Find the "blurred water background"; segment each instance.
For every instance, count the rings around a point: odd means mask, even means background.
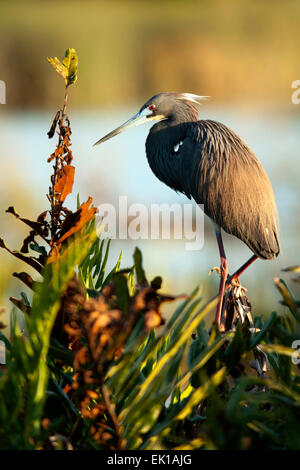
[[[154,177],[146,161],[144,145],[149,127],[144,126],[131,130],[96,148],[91,147],[95,141],[130,117],[152,95],[162,91],[183,91],[212,96],[212,101],[201,108],[200,117],[222,121],[241,135],[260,159],[272,182],[280,214],[282,255],[274,262],[258,261],[240,278],[247,287],[256,314],[285,310],[278,303],[279,297],[271,280],[275,276],[290,277],[280,272],[282,268],[299,263],[299,141],[300,107],[291,103],[291,83],[300,77],[298,44],[300,37],[300,2],[260,1],[126,1],[16,1],[0,1],[0,79],[5,81],[7,88],[6,105],[0,105],[1,168],[0,173],[0,235],[11,249],[19,249],[27,232],[22,223],[4,211],[12,204],[23,217],[34,218],[49,206],[46,197],[51,169],[47,159],[56,144],[46,136],[55,112],[62,105],[63,83],[46,62],[46,56],[63,56],[66,47],[74,47],[79,55],[79,81],[70,91],[68,113],[71,120],[74,161],[76,168],[74,194],[80,193],[81,202],[93,195],[95,206],[107,202],[117,203],[119,195],[127,195],[129,203],[187,203],[186,198],[173,192]],[[198,283],[203,285],[204,297],[217,293],[217,274],[208,277],[208,271],[219,263],[218,250],[210,222],[205,219],[205,245],[200,252],[186,251],[183,241],[112,241],[110,265],[117,259],[120,250],[124,249],[122,268],[131,264],[134,247],[138,245],[144,253],[144,264],[149,278],[160,275],[164,278],[163,290],[172,294],[190,292]],[[10,311],[8,295],[18,295],[24,289],[11,273],[24,270],[24,266],[2,249],[0,255],[0,303]],[[252,254],[247,247],[234,237],[224,236],[231,273]],[[67,206],[75,208],[75,197],[67,199]]]

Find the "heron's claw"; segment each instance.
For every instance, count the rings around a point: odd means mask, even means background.
[[[247,290],[246,288],[239,284],[238,284],[236,285],[235,286],[235,290],[234,294],[236,298],[242,297]]]
[[[229,275],[228,279],[229,283],[228,286],[232,286],[235,298],[237,298],[243,295],[247,290],[246,288],[242,286],[238,278],[235,278],[231,279]]]

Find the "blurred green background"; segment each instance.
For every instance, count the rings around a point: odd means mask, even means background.
[[[282,255],[274,262],[258,262],[242,277],[257,314],[284,309],[276,304],[279,297],[271,280],[283,267],[299,263],[298,249],[299,217],[299,107],[291,103],[292,81],[299,79],[300,1],[174,1],[63,1],[0,0],[0,79],[5,81],[7,89],[6,104],[0,106],[1,167],[0,178],[0,214],[1,234],[10,248],[19,249],[26,232],[22,224],[4,211],[12,204],[23,217],[34,218],[47,207],[46,196],[51,168],[46,161],[55,144],[46,135],[56,110],[62,105],[63,83],[46,61],[47,56],[62,57],[67,46],[75,48],[79,56],[79,80],[70,91],[68,111],[73,130],[73,149],[76,168],[75,193],[79,192],[82,201],[92,194],[96,206],[104,202],[116,202],[119,195],[127,195],[129,202],[149,203],[154,202],[188,202],[184,197],[176,194],[156,180],[148,167],[144,153],[144,142],[148,131],[147,127],[135,129],[96,149],[91,146],[97,139],[129,117],[151,96],[162,91],[182,91],[212,96],[211,102],[201,108],[200,116],[221,121],[239,133],[253,149],[264,165],[273,184],[281,220]],[[218,277],[207,278],[209,269],[219,263],[217,248],[212,229],[206,219],[204,248],[199,252],[185,252],[184,242],[144,241],[113,242],[111,262],[115,260],[121,248],[126,249],[122,266],[130,264],[134,246],[138,244],[144,252],[145,267],[150,277],[159,274],[165,279],[164,290],[174,293],[186,292],[203,281],[205,295],[216,294]],[[0,304],[10,309],[8,295],[17,295],[24,288],[11,275],[13,271],[25,270],[23,265],[1,250],[0,255]],[[232,272],[252,254],[241,242],[231,237],[224,238]],[[66,205],[75,206],[74,198]]]

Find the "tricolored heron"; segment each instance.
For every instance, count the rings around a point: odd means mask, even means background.
[[[219,299],[215,321],[222,330],[221,317],[223,296],[226,287],[233,279],[238,277],[256,258],[271,259],[278,255],[280,250],[278,232],[278,222],[277,209],[271,184],[260,162],[244,141],[234,132],[223,124],[212,120],[198,120],[198,105],[208,97],[185,93],[166,92],[155,95],[143,105],[138,113],[122,125],[106,135],[94,145],[100,144],[130,127],[153,121],[157,121],[151,128],[146,141],[146,153],[149,164],[153,172],[160,180],[171,188],[182,193],[199,204],[203,204],[204,211],[214,223],[221,261],[220,267],[221,277],[219,291]],[[243,266],[227,279],[228,265],[222,239],[221,229],[239,238],[255,253]]]

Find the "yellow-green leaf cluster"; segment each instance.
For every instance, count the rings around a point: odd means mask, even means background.
[[[58,74],[62,76],[64,79],[66,87],[73,84],[77,81],[78,57],[75,49],[71,48],[68,48],[65,53],[62,63],[57,57],[51,58],[47,58],[48,62],[51,64]]]

